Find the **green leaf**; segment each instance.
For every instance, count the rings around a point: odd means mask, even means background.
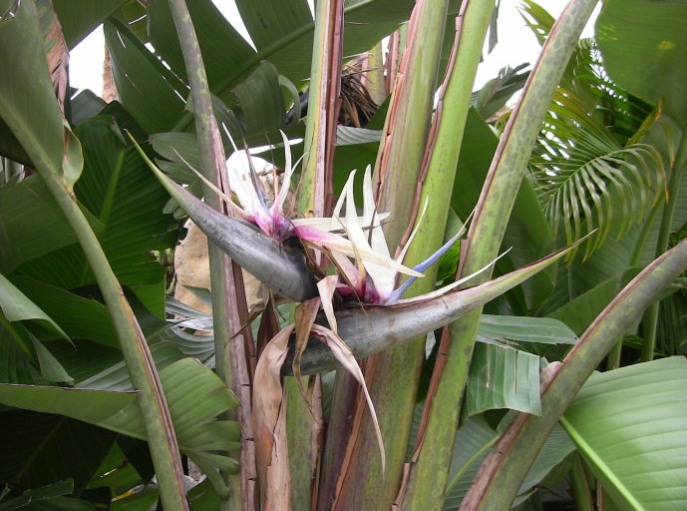
[[[71,493],[73,492],[74,483],[73,480],[67,480],[59,482],[44,487],[25,491],[19,496],[9,499],[4,499],[0,504],[0,511],[9,511],[28,506],[30,503],[49,499]]]
[[[155,284],[166,278],[165,271],[150,252],[171,247],[175,245],[177,222],[171,216],[160,214],[169,197],[164,190],[145,168],[145,164],[135,150],[127,148],[117,127],[110,117],[98,117],[81,124],[75,132],[81,140],[85,158],[85,170],[74,191],[81,204],[92,213],[102,225],[99,240],[117,277],[122,285]],[[94,284],[95,278],[80,246],[70,246],[46,255],[20,267],[17,271],[49,284],[68,289]]]
[[[276,43],[293,32],[312,22],[313,18],[307,0],[295,0],[289,3],[289,8],[284,10],[284,4],[277,0],[238,0],[236,4],[244,24],[250,35],[251,39],[258,51],[261,51]]]
[[[509,347],[492,344],[478,343],[475,348],[470,368],[470,374],[466,399],[467,412],[471,415],[490,409],[507,408],[537,415],[541,414],[539,383],[539,375],[540,363],[538,356]]]
[[[605,3],[596,23],[596,34],[607,72],[610,77],[633,94],[655,105],[661,96],[665,98],[665,111],[683,125],[687,120],[687,97],[684,93],[684,85],[687,81],[687,33],[684,29],[683,21],[687,16],[687,3],[679,1],[612,0]]]
[[[549,315],[567,325],[576,335],[582,335],[594,320],[617,295],[619,286],[618,278],[612,278],[603,282],[594,288],[569,301]]]
[[[482,417],[473,416],[469,418],[457,432],[449,476],[449,481],[443,506],[443,511],[451,511],[458,510],[463,499],[471,487],[482,461],[498,438],[499,434],[489,426]]]
[[[538,484],[557,466],[564,461],[567,456],[575,450],[575,445],[566,432],[561,426],[557,425],[553,429],[528,473],[519,490],[522,499],[526,498],[525,495]],[[517,505],[517,498],[513,505]]]
[[[18,385],[0,383],[0,403],[9,406],[46,413],[60,414],[97,425],[101,423],[118,412],[128,404],[133,403],[136,397],[136,392],[121,392],[85,389],[76,389],[56,387]]]
[[[127,463],[127,458],[122,451],[117,442],[116,442],[98,468],[91,480],[88,487],[89,489],[108,488],[114,497],[120,496],[138,486],[145,485],[148,481],[143,480],[131,463]]]
[[[216,85],[229,70],[237,69],[254,54],[254,50],[226,19],[211,0],[196,0],[187,4],[195,26],[210,86]],[[174,23],[168,2],[164,0],[153,0],[148,2],[149,20],[149,30],[152,46],[181,78],[186,80],[186,70]]]
[[[47,65],[41,32],[33,0],[24,0],[17,11],[16,17],[0,25],[0,53],[3,57],[3,73],[13,78],[0,80],[0,116],[7,124],[33,162],[40,168],[58,173],[61,167],[64,149],[64,137],[62,120],[53,89]]]
[[[11,322],[31,320],[37,321],[50,329],[60,337],[65,339],[69,339],[66,333],[44,312],[5,277],[0,273],[0,308],[7,319]]]
[[[49,382],[65,382],[71,384],[74,380],[67,372],[54,355],[37,339],[33,335],[29,333],[35,352],[36,352],[42,376]]]
[[[153,488],[154,489],[146,489],[121,499],[119,499],[112,503],[110,511],[146,511],[154,507],[158,499],[158,490]]]
[[[77,238],[39,176],[33,175],[17,183],[12,183],[0,188],[0,272],[9,275],[18,266],[48,253],[76,243]],[[85,213],[96,234],[102,232],[102,226],[91,214]],[[26,213],[30,210],[31,214]]]
[[[601,373],[593,374],[570,405],[561,421],[592,470],[616,505],[623,509],[661,511],[683,509],[687,500],[687,487],[683,484],[687,477],[687,436],[683,433],[687,427],[687,360],[683,357],[672,357]]]
[[[77,383],[76,387],[84,389],[95,389],[113,391],[129,391],[133,390],[126,365],[124,361],[120,361]],[[182,359],[183,355],[171,344],[167,342],[160,342],[151,346],[151,354],[155,363],[156,368],[160,371],[166,367]]]
[[[99,0],[97,3],[90,0],[53,0],[53,6],[58,16],[67,43],[70,50],[72,49],[82,40],[122,6],[131,0]]]
[[[167,397],[179,444],[183,450],[199,451],[206,450],[237,450],[238,424],[228,421],[209,421],[238,403],[235,398],[214,373],[193,359],[186,358],[172,364],[160,371],[160,377]],[[0,384],[0,404],[38,411],[65,415],[140,439],[146,439],[146,434],[135,393],[129,392],[97,390],[80,388],[73,389],[19,385]]]
[[[68,478],[74,479],[74,493],[79,494],[89,482],[113,445],[116,435],[100,428],[75,420],[57,415],[37,413],[23,410],[13,410],[0,413],[0,479],[21,487],[35,488]]]
[[[111,54],[114,79],[121,102],[146,132],[151,133],[170,131],[185,108],[188,88],[153,55],[125,24],[111,20],[104,24],[105,39]],[[175,30],[172,23],[171,30]]]
[[[526,317],[516,316],[490,315],[485,314],[481,317],[478,334],[492,339],[504,339],[514,341],[529,342],[549,344],[574,344],[577,340],[576,334],[562,322],[551,318]]]

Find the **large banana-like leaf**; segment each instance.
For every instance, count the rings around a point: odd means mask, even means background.
[[[606,3],[597,21],[596,31],[606,70],[611,77],[633,94],[654,105],[661,96],[665,97],[665,111],[681,124],[687,121],[687,97],[684,93],[684,84],[687,80],[687,33],[682,22],[687,15],[687,3],[679,1],[613,0]]]
[[[672,357],[592,375],[568,408],[561,421],[606,492],[620,509],[660,511],[684,509],[687,504],[687,434],[687,360],[683,357]]]
[[[465,402],[467,413],[474,414],[491,409],[507,408],[537,415],[541,415],[541,408],[539,396],[539,377],[540,361],[539,356],[510,347],[493,344],[478,343],[475,348],[470,368],[470,375]]]
[[[169,402],[170,410],[181,448],[192,451],[215,450],[233,451],[237,446],[238,427],[236,423],[225,421],[208,422],[221,413],[237,405],[237,401],[213,372],[192,359],[183,359],[161,370],[160,377]],[[139,408],[137,392],[110,391],[91,389],[67,389],[63,388],[0,384],[0,404],[31,410],[64,415],[140,439],[146,439],[146,434]]]
[[[100,226],[99,240],[116,274],[123,285],[159,283],[165,279],[165,271],[150,253],[154,250],[161,250],[173,246],[176,240],[176,223],[171,216],[159,215],[169,197],[164,190],[145,168],[144,164],[136,152],[126,147],[117,126],[113,123],[111,118],[99,117],[82,124],[75,132],[82,141],[85,158],[85,171],[82,178],[75,187],[75,193],[85,209],[91,212]],[[69,289],[92,284],[95,280],[81,248],[77,246],[69,246],[32,260],[21,266],[17,272],[65,289]],[[33,206],[28,198],[22,209],[27,210]]]
[[[67,334],[43,311],[6,278],[0,274],[0,309],[9,322],[32,320],[37,321],[44,324],[60,337],[67,339]]]
[[[23,410],[13,410],[1,412],[0,431],[2,438],[0,445],[0,479],[22,488],[34,488],[53,483],[61,479],[72,478],[77,493],[81,492],[91,479],[112,446],[116,438],[115,434],[89,424],[58,415],[37,413]]]
[[[225,90],[232,88],[260,62],[266,60],[272,62],[281,73],[299,86],[309,76],[312,52],[314,21],[305,0],[287,4],[273,1],[263,1],[256,5],[246,6],[247,2],[239,2],[239,8],[251,36],[255,33],[257,52],[228,24],[210,0],[196,0],[188,5],[199,37],[210,85],[214,93],[222,97]],[[410,0],[353,0],[346,3],[345,10],[346,24],[344,38],[344,55],[351,55],[368,50],[379,40],[395,30],[399,24],[409,18],[414,2]],[[183,76],[183,61],[173,28],[169,22],[171,18],[165,1],[155,0],[150,3],[150,31],[153,44],[167,62]]]
[[[96,2],[89,0],[53,0],[52,3],[57,14],[67,43],[70,49],[72,49],[89,34],[122,6],[132,0],[100,0]]]
[[[161,63],[145,46],[126,24],[114,20],[104,24],[105,41],[112,57],[112,70],[120,100],[131,114],[147,133],[170,131],[185,108],[188,89],[184,83]]]
[[[76,243],[77,239],[75,234],[60,211],[43,182],[38,176],[31,176],[17,183],[12,183],[0,188],[0,272],[8,275],[18,266],[48,253]],[[88,215],[92,226],[97,233],[101,231],[102,226],[92,215]]]
[[[9,127],[19,142],[27,152],[31,150],[30,158],[35,162],[39,159],[43,162],[54,172],[60,172],[65,146],[62,120],[49,74],[42,37],[35,6],[33,0],[26,0],[21,3],[14,18],[0,24],[0,53],[3,57],[3,75],[12,79],[0,79],[0,116]]]
[[[64,339],[69,339],[65,333],[55,321],[15,286],[4,276],[0,274],[0,313],[2,321],[0,321],[0,331],[4,331],[20,346],[27,356],[33,359],[40,369],[42,377],[51,382],[72,382],[72,378],[51,352],[28,327],[18,322],[32,321],[50,330],[50,338],[58,337]]]
[[[498,438],[499,433],[487,425],[481,416],[469,418],[461,427],[457,433],[447,490],[443,507],[443,511],[453,511],[459,509],[461,502],[472,485],[480,465],[482,461]],[[549,437],[519,490],[519,495],[515,502],[520,503],[528,498],[532,489],[538,484],[576,448],[562,427],[557,426]]]

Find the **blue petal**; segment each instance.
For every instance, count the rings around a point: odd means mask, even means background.
[[[463,232],[459,232],[441,247],[431,256],[423,262],[412,268],[414,270],[422,273],[439,259],[459,238]],[[386,302],[386,304],[392,304],[403,296],[404,293],[417,278],[418,277],[411,277],[398,288],[393,291]]]

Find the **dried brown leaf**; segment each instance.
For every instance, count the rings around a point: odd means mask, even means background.
[[[382,469],[383,473],[385,470],[385,450],[380,428],[376,413],[369,393],[367,387],[364,376],[353,354],[343,340],[331,330],[320,325],[314,324],[312,331],[323,342],[329,347],[335,357],[344,368],[351,373],[361,386],[364,392],[372,418],[380,450]]]
[[[288,352],[288,341],[296,326],[290,325],[278,333],[266,346],[257,364],[253,389],[253,413],[258,471],[265,511],[290,511],[290,506],[290,491],[290,478],[285,416],[286,410],[280,373]]]

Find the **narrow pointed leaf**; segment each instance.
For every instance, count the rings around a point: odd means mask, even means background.
[[[230,450],[235,447],[234,440],[238,440],[238,431],[235,423],[224,421],[208,422],[219,414],[236,405],[237,401],[213,372],[192,359],[183,359],[161,371],[160,376],[168,398],[171,413],[181,448],[187,450]],[[0,404],[31,410],[64,415],[140,439],[147,439],[138,401],[139,392],[130,392],[4,384],[0,384]]]

